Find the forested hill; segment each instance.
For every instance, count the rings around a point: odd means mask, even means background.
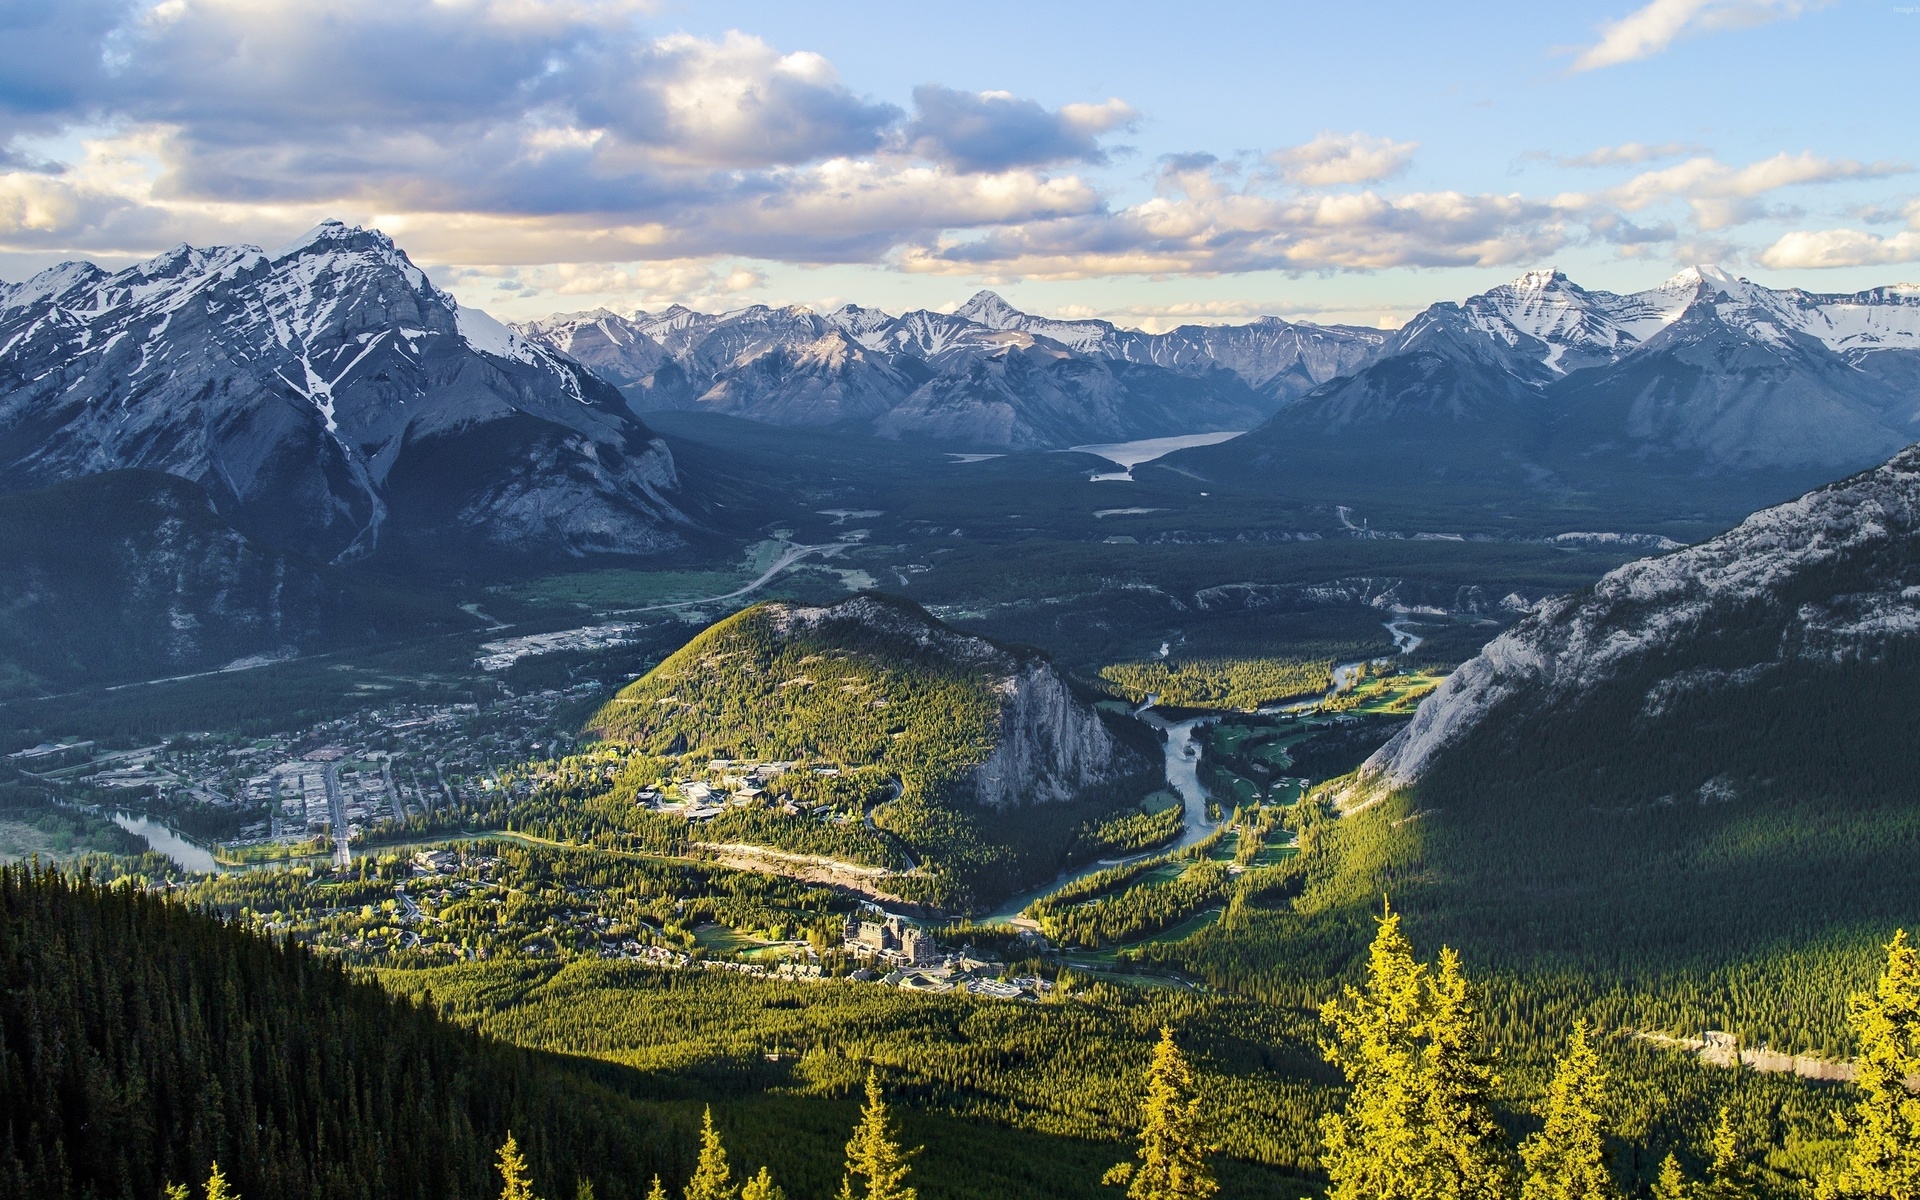
[[[809,850],[825,832],[892,839],[916,864],[888,885],[906,898],[966,910],[1051,877],[1076,853],[1101,843],[1096,827],[1137,814],[1135,804],[1156,785],[1156,744],[1144,725],[1097,711],[1041,654],[1008,648],[946,626],[910,601],[868,593],[823,608],[764,603],[720,621],[609,701],[589,724],[589,732],[687,771],[717,759],[783,764],[772,790],[827,803],[837,811],[828,820],[761,812],[757,841]]]
[[[1616,1019],[1684,1030],[1723,1028],[1778,1047],[1846,1054],[1840,996],[1864,983],[1888,929],[1920,925],[1920,809],[1912,782],[1920,776],[1920,447],[1878,468],[1757,514],[1718,539],[1614,571],[1589,591],[1548,602],[1452,676],[1340,794],[1345,817],[1325,822],[1305,836],[1307,887],[1288,920],[1341,924],[1354,939],[1385,891],[1424,939],[1459,946],[1470,960],[1560,980],[1554,987],[1634,998]]]
[[[0,868],[0,1194],[46,1199],[155,1200],[168,1182],[204,1180],[215,1160],[241,1196],[296,1200],[479,1200],[499,1193],[491,1159],[510,1128],[527,1151],[538,1177],[571,1194],[574,1180],[588,1180],[603,1198],[639,1197],[656,1170],[671,1179],[683,1174],[678,1143],[632,1103],[532,1054],[456,1029],[423,1007],[347,977],[339,966],[189,910],[153,894],[94,886],[31,869]]]
[[[908,801],[970,800],[992,808],[1063,799],[1143,765],[1042,656],[1007,649],[944,625],[909,601],[867,593],[824,608],[763,603],[716,624],[609,702],[591,723],[595,733],[654,752],[816,762],[824,768],[875,769],[897,777]]]

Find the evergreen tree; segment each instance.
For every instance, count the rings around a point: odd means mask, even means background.
[[[646,1200],[668,1200],[668,1195],[658,1175],[654,1175]]]
[[[839,1196],[845,1200],[917,1200],[917,1190],[905,1183],[909,1172],[909,1152],[903,1152],[892,1134],[888,1112],[875,1072],[870,1069],[861,1119],[846,1147],[846,1167]],[[862,1181],[861,1190],[855,1193],[853,1181],[856,1177]]]
[[[533,1190],[529,1168],[513,1134],[509,1131],[498,1152],[497,1167],[503,1179],[503,1186],[499,1200],[536,1200]]]
[[[741,1200],[785,1200],[785,1193],[773,1180],[769,1170],[764,1165],[758,1173],[749,1179],[741,1191]]]
[[[216,1161],[212,1165],[205,1187],[206,1200],[239,1200],[237,1193],[233,1191]]]
[[[594,1188],[590,1180],[582,1179],[577,1183],[575,1200],[595,1200]]]
[[[1675,1155],[1669,1151],[1661,1165],[1660,1171],[1652,1190],[1653,1200],[1691,1200],[1693,1189]]]
[[[1171,1028],[1164,1026],[1147,1073],[1147,1097],[1143,1106],[1138,1163],[1119,1164],[1103,1177],[1104,1184],[1127,1183],[1129,1200],[1206,1200],[1219,1190],[1206,1158],[1211,1148],[1206,1142],[1191,1070],[1174,1040]]]
[[[730,1166],[720,1138],[713,1124],[710,1105],[705,1111],[701,1135],[701,1146],[695,1170],[683,1194],[686,1200],[734,1200],[739,1190],[732,1184]]]
[[[1399,917],[1387,908],[1379,919],[1364,991],[1347,987],[1342,1000],[1325,1005],[1321,1014],[1334,1039],[1323,1047],[1327,1059],[1346,1073],[1350,1089],[1345,1110],[1322,1119],[1323,1166],[1330,1178],[1329,1200],[1493,1200],[1511,1192],[1512,1172],[1490,1099],[1500,1080],[1477,1049],[1477,1009],[1455,952],[1443,949],[1436,973],[1417,961],[1399,926]]]
[[[1731,1109],[1722,1107],[1711,1143],[1712,1157],[1704,1185],[1694,1190],[1701,1200],[1756,1200],[1757,1192],[1753,1184],[1752,1173],[1732,1120]]]
[[[1548,1093],[1544,1127],[1520,1146],[1520,1155],[1526,1171],[1521,1200],[1611,1200],[1619,1194],[1606,1163],[1602,1115],[1607,1077],[1588,1039],[1584,1022],[1576,1022],[1565,1054],[1561,1059]]]
[[[1425,1100],[1428,1182],[1437,1195],[1468,1200],[1501,1200],[1512,1191],[1512,1170],[1502,1129],[1494,1117],[1492,1096],[1501,1081],[1478,1047],[1478,1012],[1455,950],[1442,948],[1437,970],[1429,976],[1419,1085]]]
[[[1429,1194],[1421,1188],[1427,1152],[1423,1126],[1419,1038],[1427,1004],[1426,968],[1415,960],[1410,944],[1400,932],[1400,918],[1389,908],[1382,912],[1370,951],[1364,991],[1347,986],[1342,999],[1323,1006],[1321,1016],[1333,1035],[1322,1051],[1348,1078],[1349,1093],[1344,1110],[1322,1118],[1322,1166],[1329,1178],[1328,1200],[1412,1200]]]
[[[1920,956],[1901,929],[1886,948],[1889,960],[1874,992],[1850,996],[1849,1017],[1859,1048],[1853,1084],[1860,1094],[1852,1120],[1843,1124],[1853,1137],[1850,1155],[1838,1174],[1821,1180],[1817,1195],[1823,1200],[1888,1200],[1920,1196],[1920,1097],[1907,1090],[1905,1080],[1920,1074]]]
[[[191,1200],[190,1190],[183,1184],[170,1182],[164,1185],[163,1200]]]

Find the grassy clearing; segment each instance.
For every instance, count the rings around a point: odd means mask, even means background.
[[[1446,672],[1434,670],[1421,670],[1408,673],[1366,678],[1357,682],[1353,688],[1323,705],[1325,711],[1370,715],[1411,715],[1421,699],[1438,687]]]
[[[1164,788],[1148,794],[1141,802],[1142,809],[1151,814],[1156,814],[1171,808],[1183,807],[1184,801],[1175,793]]]

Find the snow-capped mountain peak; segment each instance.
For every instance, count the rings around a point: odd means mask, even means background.
[[[430,509],[440,536],[476,537],[499,546],[549,538],[548,551],[641,550],[673,541],[659,526],[683,519],[660,495],[675,485],[670,457],[630,415],[619,394],[568,359],[439,290],[384,233],[329,220],[269,255],[252,246],[172,249],[112,275],[86,265],[66,265],[0,292],[0,466],[24,486],[129,466],[164,471],[202,483],[249,531],[276,545],[327,558],[362,556],[376,549],[394,522],[420,536]],[[447,472],[422,493],[410,481],[417,471]]]

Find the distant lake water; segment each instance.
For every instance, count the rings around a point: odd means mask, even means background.
[[[136,817],[119,812],[112,819],[122,828],[144,839],[154,851],[161,853],[186,870],[199,873],[211,873],[217,870],[214,858],[209,851],[191,842],[165,826],[145,817]]]
[[[1122,472],[1097,474],[1092,477],[1095,481],[1108,480],[1131,480],[1131,472],[1134,467],[1182,449],[1217,444],[1240,436],[1244,431],[1224,431],[1145,439],[1119,443],[1089,444],[1070,447],[1069,451],[1091,454],[1112,461],[1122,468]]]

